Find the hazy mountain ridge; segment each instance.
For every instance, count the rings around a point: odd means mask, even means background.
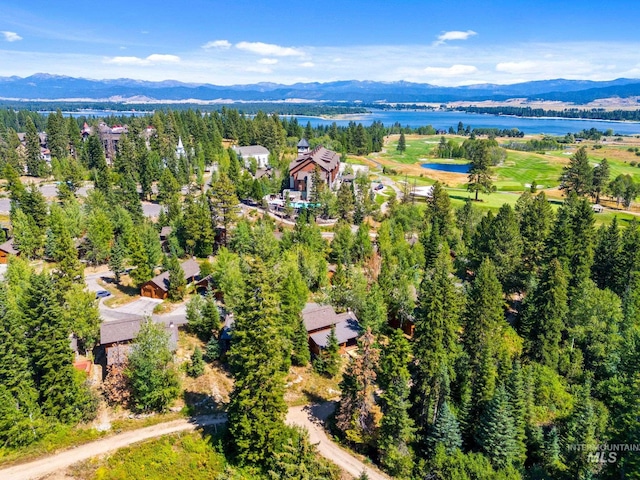
[[[126,98],[143,96],[158,100],[181,100],[194,99],[208,101],[222,99],[240,101],[277,101],[291,99],[299,99],[312,101],[379,102],[444,102],[459,101],[506,100],[512,98],[524,98],[585,103],[599,98],[640,96],[640,80],[623,78],[604,82],[558,79],[528,82],[508,85],[484,84],[456,87],[446,87],[402,81],[392,82],[360,81],[339,81],[324,83],[315,82],[287,85],[265,82],[254,84],[224,86],[199,83],[187,83],[171,80],[156,82],[123,78],[118,79],[98,80],[46,74],[36,74],[28,77],[0,77],[0,97],[29,100],[42,99],[50,100],[75,98],[108,99],[113,97]]]

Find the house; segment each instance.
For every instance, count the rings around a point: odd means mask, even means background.
[[[251,158],[255,159],[257,163],[257,167],[263,169],[267,167],[269,162],[269,155],[270,153],[268,149],[259,145],[251,145],[253,146],[233,147],[233,150],[237,153],[239,161],[241,160],[245,168],[249,168]]]
[[[100,335],[99,350],[104,349],[104,359],[107,367],[116,364],[124,363],[131,347],[131,343],[137,336],[142,324],[147,320],[143,317],[138,315],[130,315],[128,314],[119,319],[103,321],[100,327]],[[160,320],[152,320],[162,324],[169,335],[169,348],[173,351],[177,350],[178,327],[183,324],[172,321]]]
[[[20,251],[16,250],[13,243],[14,239],[10,239],[0,245],[0,264],[7,264],[9,256],[20,256]]]
[[[165,271],[143,284],[141,288],[141,296],[152,298],[164,299],[167,298],[169,287],[169,271]],[[200,270],[200,266],[196,260],[191,259],[182,263],[181,267],[184,272],[186,282],[189,284],[199,280]]]
[[[345,353],[348,349],[355,348],[357,344],[357,339],[361,332],[361,328],[355,315],[350,310],[340,314],[336,313],[333,307],[329,305],[321,305],[313,303],[307,303],[302,312],[303,321],[309,337],[309,345],[311,352],[315,355],[320,354],[321,350],[326,348],[332,327],[335,327],[335,331],[340,349],[340,353]]]
[[[319,145],[312,150],[301,154],[289,164],[289,186],[291,190],[301,192],[301,196],[306,199],[309,198],[312,186],[312,180],[316,167],[319,171],[321,181],[328,185],[332,189],[336,187],[336,182],[340,167],[340,155]]]

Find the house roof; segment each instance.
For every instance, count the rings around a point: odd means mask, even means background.
[[[12,238],[0,245],[0,251],[3,251],[8,254],[16,255],[20,253],[19,251],[14,248],[14,243],[13,245],[14,239]]]
[[[269,155],[269,150],[263,146],[257,145],[251,145],[253,146],[234,147],[235,151],[240,155],[245,158],[249,158],[251,157],[265,155]]]
[[[172,230],[173,230],[171,226],[163,226],[161,229],[160,233],[160,237],[163,238],[168,238],[172,232]]]
[[[297,145],[299,147],[309,147],[309,143],[308,142],[305,138],[301,138]]]
[[[310,161],[316,164],[322,169],[326,171],[332,171],[339,166],[340,160],[340,155],[336,152],[327,149],[320,145],[310,151],[300,154],[297,158],[290,163],[289,168],[290,174],[294,172],[297,168],[305,164]]]
[[[271,178],[273,175],[273,170],[269,167],[267,168],[258,168],[254,177],[257,179],[259,179],[266,176],[266,177]]]
[[[311,332],[323,329],[330,329],[330,327],[344,321],[352,321],[356,323],[359,322],[353,312],[349,311],[339,314],[337,314],[331,305],[321,305],[314,303],[307,303],[302,312],[303,321],[307,332]]]
[[[182,269],[187,280],[191,278],[198,277],[200,273],[200,267],[197,261],[193,259],[191,259],[184,262],[180,265]],[[152,283],[164,291],[169,291],[169,276],[170,272],[167,270],[158,275],[151,279],[148,283]]]
[[[100,344],[102,345],[120,342],[127,342],[135,339],[145,318],[141,316],[132,315],[124,319],[103,321],[100,327]],[[163,321],[152,320],[155,322],[163,324],[166,331],[170,334],[169,341],[169,347],[174,351],[177,346],[177,327],[173,322],[167,323]]]
[[[348,318],[335,324],[335,330],[338,343],[339,344],[345,343],[356,338],[360,335],[361,328],[356,319]],[[326,329],[310,334],[310,338],[313,340],[315,344],[322,348],[326,348],[330,334],[331,329]]]

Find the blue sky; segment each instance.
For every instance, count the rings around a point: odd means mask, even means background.
[[[606,80],[622,77],[640,78],[640,1],[622,0],[608,5],[603,1],[521,0],[502,1],[462,0],[436,1],[383,0],[353,1],[319,0],[312,2],[224,0],[97,2],[35,0],[0,1],[0,76],[27,76],[38,72],[92,78],[131,78],[145,80],[173,80],[224,85],[263,82],[285,83],[344,80],[409,81],[442,85],[464,85],[482,83],[508,83],[556,78]]]

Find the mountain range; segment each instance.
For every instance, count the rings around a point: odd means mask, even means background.
[[[270,83],[224,86],[196,83],[186,83],[170,80],[157,82],[127,79],[97,80],[39,73],[28,77],[0,77],[0,98],[20,100],[62,100],[83,99],[127,102],[180,101],[195,100],[202,101],[271,102],[292,100],[314,102],[406,102],[440,102],[492,100],[499,101],[514,98],[525,98],[531,100],[551,100],[571,102],[581,104],[603,98],[640,96],[640,79],[620,79],[599,82],[593,81],[556,79],[504,85],[487,84],[453,87],[445,87],[411,82],[339,81],[324,83],[298,83],[291,85]]]

